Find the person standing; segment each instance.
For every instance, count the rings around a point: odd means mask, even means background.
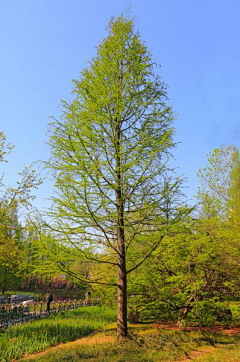
[[[48,292],[47,301],[47,312],[50,313],[50,304],[53,300],[52,292],[50,291]]]
[[[86,294],[85,295],[85,300],[84,304],[85,306],[90,305],[90,300],[91,294],[90,290],[87,290]]]

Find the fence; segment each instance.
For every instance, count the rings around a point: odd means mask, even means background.
[[[50,312],[46,312],[46,303],[40,302],[35,302],[30,304],[26,306],[20,305],[15,305],[7,304],[3,305],[0,309],[0,329],[5,329],[9,327],[17,324],[44,318],[52,314],[58,313],[61,311],[65,311],[78,308],[79,307],[84,306],[84,302],[81,300],[70,300],[68,301],[60,301],[52,302]]]

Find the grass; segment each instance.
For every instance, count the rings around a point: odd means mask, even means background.
[[[197,359],[196,360],[196,361],[203,362],[217,362],[222,361],[235,362],[239,362],[240,360],[240,343],[239,341],[233,346],[225,346],[224,348],[220,348],[215,351],[215,352],[208,354],[205,355]]]
[[[105,308],[103,308],[99,307],[93,307],[81,308],[66,312],[60,313],[54,316],[50,316],[46,319],[29,323],[23,324],[10,328],[4,333],[0,333],[0,362],[8,362],[14,359],[18,359],[27,353],[32,353],[43,350],[53,345],[74,340],[88,335],[92,332],[103,328],[108,323],[116,319],[116,312]]]
[[[233,320],[238,323],[240,322],[240,302],[238,301],[233,301],[235,302],[230,302],[229,305],[232,312]]]
[[[201,361],[222,361],[234,362],[240,360],[240,342],[239,337],[204,331],[194,331],[166,330],[158,328],[154,328],[150,325],[129,325],[129,337],[122,343],[116,343],[114,337],[116,337],[116,311],[98,306],[92,306],[52,315],[46,319],[20,325],[10,328],[4,333],[0,334],[0,362],[8,362],[22,358],[26,362],[28,354],[45,350],[62,342],[66,343],[89,335],[94,331],[94,337],[88,337],[90,343],[69,345],[47,351],[44,355],[34,356],[34,360],[44,362],[63,362],[67,361],[72,362],[82,361],[95,362],[141,362],[176,361],[186,357],[191,351],[203,346],[225,346],[204,357]],[[111,343],[96,344],[96,337],[101,338],[105,341],[111,339]],[[234,342],[234,346],[227,345]]]
[[[91,362],[151,362],[169,362],[179,360],[186,357],[191,351],[202,346],[214,346],[218,344],[225,345],[223,344],[234,343],[239,339],[233,336],[217,334],[212,334],[208,332],[196,331],[187,332],[181,331],[164,330],[151,328],[147,326],[138,325],[130,329],[130,337],[122,343],[89,344],[57,349],[49,352],[42,356],[35,356],[34,361],[43,362],[63,362],[67,361],[72,362],[86,361]],[[116,333],[116,330],[110,329],[98,334],[98,337],[105,337]],[[221,359],[215,360],[219,362]]]

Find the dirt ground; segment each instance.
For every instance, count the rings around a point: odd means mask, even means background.
[[[40,357],[50,352],[54,352],[62,348],[69,348],[67,349],[73,348],[80,345],[102,344],[105,343],[114,343],[116,340],[116,338],[112,336],[98,336],[100,337],[94,336],[90,336],[88,337],[82,338],[71,342],[65,343],[61,343],[55,346],[51,347],[46,350],[34,354],[30,354],[25,357],[24,358],[25,362],[27,360],[33,360],[37,357]]]
[[[201,327],[195,326],[183,327],[179,327],[175,324],[159,324],[155,323],[153,326],[156,328],[167,329],[171,330],[194,331],[205,331],[213,333],[222,333],[232,335],[240,335],[240,326],[233,327],[221,326]]]

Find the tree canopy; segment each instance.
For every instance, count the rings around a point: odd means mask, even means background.
[[[181,181],[176,179],[169,183],[168,168],[168,160],[171,156],[170,151],[174,147],[173,136],[173,113],[167,101],[166,87],[157,73],[155,64],[149,51],[138,33],[134,31],[133,22],[122,16],[109,22],[108,35],[98,47],[96,57],[92,59],[88,67],[81,72],[80,80],[74,80],[74,99],[71,103],[63,102],[63,114],[61,120],[54,120],[50,126],[50,143],[52,154],[49,165],[54,175],[56,194],[52,199],[53,205],[50,215],[55,220],[54,229],[61,243],[71,244],[76,247],[80,255],[94,262],[108,264],[110,269],[117,269],[118,279],[113,283],[118,288],[118,333],[120,337],[127,334],[127,275],[143,263],[158,246],[170,225],[179,219],[182,210],[175,208],[170,217],[166,220],[167,197],[174,188],[178,194]],[[126,255],[133,256],[129,251],[134,249],[134,256],[130,262]],[[141,233],[146,236],[143,246],[140,237]],[[98,278],[94,281],[104,284],[106,280]],[[63,261],[59,261],[62,265],[63,270],[67,268]],[[101,256],[94,257],[97,251]],[[93,282],[90,274],[89,281]]]

